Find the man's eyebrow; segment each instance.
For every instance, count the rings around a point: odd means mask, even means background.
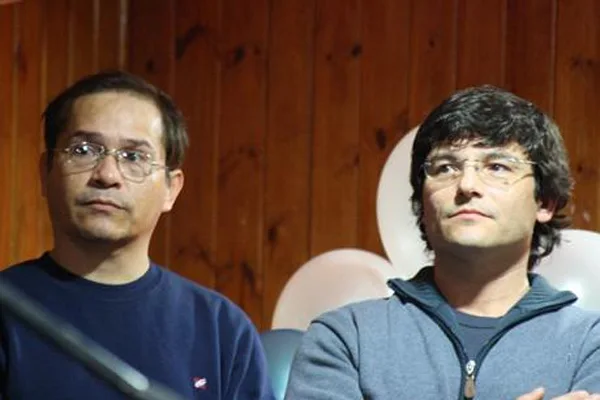
[[[149,149],[153,149],[153,147],[150,142],[144,139],[124,139],[121,143],[125,144],[128,147],[135,147],[137,148],[142,147],[146,147]]]
[[[96,143],[103,144],[105,136],[98,132],[81,130],[79,130],[72,133],[67,139],[71,142],[75,140],[84,141],[88,141]],[[127,138],[120,140],[120,146],[127,147],[145,147],[149,149],[154,149],[150,142],[144,139]]]
[[[505,158],[518,159],[523,157],[501,150],[495,150],[484,154],[483,157],[489,159],[498,159]]]
[[[68,141],[78,140],[85,141],[90,141],[95,142],[99,141],[102,137],[101,133],[91,131],[77,130],[79,131],[75,131],[67,137]]]
[[[458,159],[456,153],[451,151],[452,150],[439,150],[441,151],[437,151],[428,158],[428,160],[436,160],[445,159],[454,160]]]

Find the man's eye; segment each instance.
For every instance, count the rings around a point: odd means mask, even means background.
[[[496,173],[500,173],[511,172],[513,171],[513,168],[509,162],[495,161],[494,162],[490,162],[486,163],[485,167],[488,171]]]
[[[432,164],[431,169],[431,174],[434,175],[441,175],[450,174],[456,171],[457,170],[457,166],[453,163],[447,162],[437,162]]]
[[[128,162],[135,163],[143,162],[148,160],[148,157],[146,153],[140,151],[130,150],[123,150],[118,154],[120,154],[119,158],[124,161]]]
[[[82,143],[82,144],[73,145],[70,149],[70,154],[74,156],[78,156],[82,157],[87,156],[93,156],[98,154],[98,150],[96,147],[86,143]]]

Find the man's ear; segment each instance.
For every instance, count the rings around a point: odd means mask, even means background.
[[[546,223],[550,221],[554,215],[556,210],[556,205],[557,205],[555,200],[551,200],[541,201],[541,199],[538,203],[538,210],[536,214],[536,218],[539,223]]]
[[[163,212],[167,212],[171,210],[177,198],[183,187],[184,183],[184,172],[180,169],[176,169],[168,172],[169,176],[167,179],[167,194],[163,208]]]
[[[45,152],[40,155],[38,166],[39,174],[40,181],[41,193],[43,197],[47,197],[47,183],[48,179],[49,167],[48,153]]]

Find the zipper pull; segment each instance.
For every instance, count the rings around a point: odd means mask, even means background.
[[[467,374],[464,389],[464,397],[467,399],[474,399],[476,392],[475,379],[474,375],[476,364],[474,360],[469,360],[465,367]]]

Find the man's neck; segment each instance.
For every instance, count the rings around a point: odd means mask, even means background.
[[[150,264],[148,253],[148,245],[133,242],[125,244],[100,243],[82,240],[75,242],[67,238],[57,240],[55,246],[50,254],[55,261],[70,272],[91,281],[112,285],[125,284],[136,280],[146,273]]]
[[[464,313],[480,316],[493,317],[499,317],[505,315],[527,292],[529,288],[528,273],[528,254],[515,257],[509,257],[496,254],[487,256],[478,255],[470,258],[458,257],[446,254],[436,255],[434,270],[434,279],[438,288],[452,307]]]

